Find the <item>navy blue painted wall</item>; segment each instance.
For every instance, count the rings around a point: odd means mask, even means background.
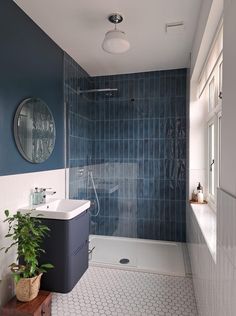
[[[111,186],[116,183],[120,186],[115,195],[104,192],[99,192],[101,207],[101,211],[98,217],[92,216],[93,225],[95,234],[177,241],[185,241],[185,228],[186,224],[185,215],[186,185],[186,69],[174,70],[99,77],[93,78],[95,88],[118,88],[119,92],[110,97],[103,94],[97,94],[94,105],[93,118],[95,123],[94,134],[93,159],[95,174],[98,183],[104,183]],[[102,168],[102,173],[97,171]]]
[[[64,168],[64,132],[63,87],[63,52],[12,0],[1,0],[0,5],[0,41],[1,45],[0,56],[0,175],[4,175],[47,170],[60,168]],[[16,147],[13,132],[13,121],[15,112],[20,102],[24,99],[29,97],[38,97],[44,100],[48,105],[51,110],[55,120],[57,137],[54,150],[50,158],[45,162],[41,164],[32,164],[28,162],[21,156]]]

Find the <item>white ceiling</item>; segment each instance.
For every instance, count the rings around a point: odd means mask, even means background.
[[[190,53],[194,36],[201,4],[202,0],[82,0],[14,0],[57,44],[77,61],[91,76],[138,72],[155,70],[180,68],[188,66]],[[114,27],[106,19],[109,14],[115,12],[119,12],[123,14],[125,20],[118,27],[125,31],[131,44],[131,50],[121,55],[110,55],[102,50],[101,45],[105,32]],[[165,23],[183,21],[186,27],[181,31],[173,31],[170,33],[165,33]]]

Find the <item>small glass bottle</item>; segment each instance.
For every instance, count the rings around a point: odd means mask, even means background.
[[[41,204],[40,203],[40,197],[41,195],[37,187],[35,187],[35,189],[32,195],[32,204],[35,205]]]

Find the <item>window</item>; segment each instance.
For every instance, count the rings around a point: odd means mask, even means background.
[[[223,61],[222,61],[219,66],[219,98],[222,99],[222,85],[223,71]]]
[[[208,154],[208,161],[207,165],[208,169],[208,200],[211,206],[215,207],[216,203],[216,198],[217,188],[220,183],[220,161],[221,139],[221,110],[222,104],[221,100],[222,96],[222,79],[223,63],[221,57],[216,64],[212,72],[212,76],[209,81],[208,90],[208,116],[207,120],[208,134],[207,150]]]
[[[221,21],[211,46],[207,57],[200,74],[198,81],[198,90],[200,102],[199,103],[199,116],[202,120],[201,122],[204,133],[200,130],[199,135],[204,141],[204,150],[200,150],[199,156],[200,162],[204,168],[203,174],[204,178],[202,180],[206,188],[204,191],[204,198],[206,198],[213,209],[216,209],[217,193],[217,188],[220,184],[221,144],[221,116],[223,96],[222,88],[223,60],[223,21]]]
[[[220,178],[221,162],[221,128],[222,118],[222,114],[221,110],[218,114],[218,168],[217,166],[218,170],[218,174],[217,185],[219,188],[220,184]]]
[[[214,186],[215,180],[215,145],[214,134],[215,136],[214,129],[214,123],[211,123],[209,126],[209,193],[212,198],[214,198],[215,194],[215,184]]]
[[[216,93],[215,84],[215,80],[214,76],[213,76],[209,84],[209,96],[208,111],[211,112],[215,106],[216,104]]]

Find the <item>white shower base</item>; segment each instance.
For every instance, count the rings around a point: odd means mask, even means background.
[[[157,241],[141,239],[117,237],[102,236],[96,235],[90,235],[90,243],[89,248],[91,249],[95,247],[90,257],[90,265],[107,266],[116,268],[127,269],[170,275],[183,276],[190,274],[190,269],[188,263],[185,244],[173,242]],[[123,265],[119,261],[123,258],[129,259],[129,263]]]

